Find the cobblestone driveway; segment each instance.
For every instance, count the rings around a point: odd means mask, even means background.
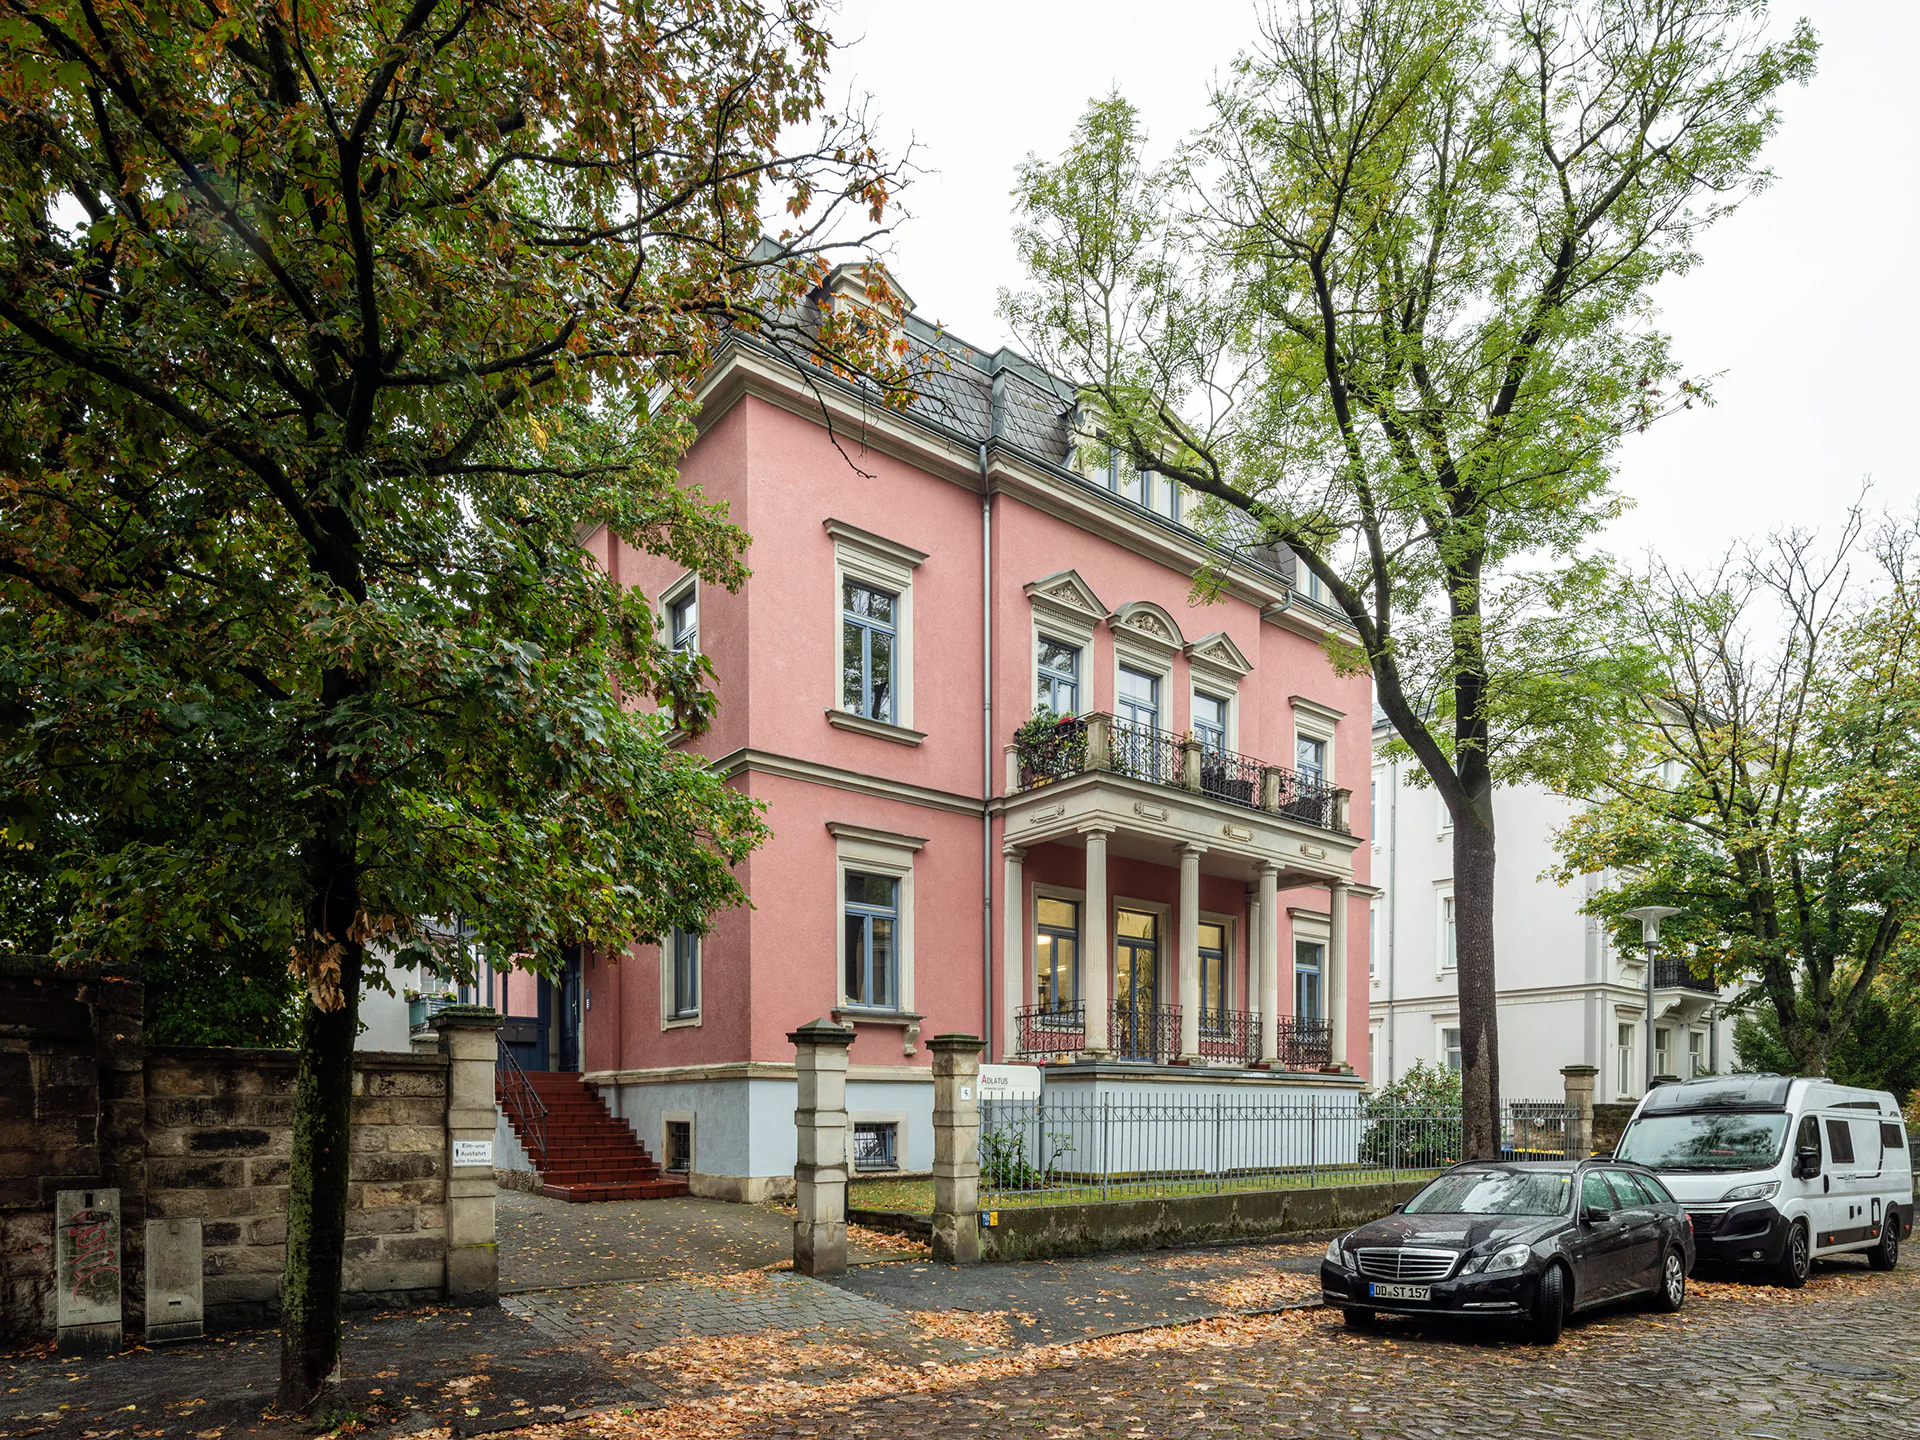
[[[1613,1310],[1575,1323],[1557,1348],[1535,1348],[1487,1331],[1396,1323],[1356,1335],[1324,1310],[1226,1320],[971,1361],[937,1370],[870,1375],[810,1393],[771,1385],[713,1404],[579,1422],[578,1434],[716,1440],[732,1436],[918,1440],[938,1434],[990,1437],[1352,1436],[1362,1440],[1427,1440],[1431,1437],[1597,1437],[1807,1440],[1920,1434],[1920,1271],[1870,1276],[1863,1267],[1833,1267],[1798,1294],[1742,1284],[1703,1285],[1679,1317]]]

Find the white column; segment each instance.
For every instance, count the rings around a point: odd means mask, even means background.
[[[1026,928],[1024,913],[1023,848],[1015,845],[1003,846],[1004,872],[1002,908],[1003,918],[1003,1061],[1012,1062],[1021,1048],[1024,1038],[1018,1029],[1018,1010],[1024,1006],[1031,991],[1027,981]]]
[[[1193,1063],[1199,1061],[1200,985],[1198,946],[1199,909],[1199,859],[1207,847],[1184,843],[1179,847],[1180,877],[1178,930],[1178,989],[1180,1008],[1179,1063]]]
[[[1265,863],[1260,866],[1258,884],[1258,1006],[1260,1013],[1260,1064],[1271,1067],[1278,1065],[1279,983],[1277,880],[1277,865]]]
[[[1330,884],[1330,936],[1327,984],[1327,1008],[1330,1021],[1330,1059],[1336,1065],[1345,1065],[1348,1059],[1347,1042],[1348,1019],[1347,1014],[1347,913],[1349,906],[1349,887],[1343,883]]]
[[[1083,953],[1081,958],[1082,992],[1085,1020],[1083,1052],[1088,1058],[1105,1059],[1108,1055],[1109,970],[1113,959],[1108,932],[1107,870],[1106,842],[1111,826],[1093,826],[1083,832],[1085,844],[1084,912],[1082,926]]]

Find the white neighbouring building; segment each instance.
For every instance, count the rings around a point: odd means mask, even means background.
[[[1586,898],[1610,883],[1604,871],[1561,886],[1548,873],[1558,863],[1553,838],[1581,803],[1530,785],[1499,788],[1495,796],[1497,843],[1495,914],[1501,1090],[1506,1097],[1543,1100],[1562,1094],[1561,1067],[1581,1063],[1597,1068],[1596,1101],[1633,1100],[1643,1095],[1647,1076],[1645,956],[1638,948],[1616,947],[1598,921],[1580,912]],[[1373,901],[1369,922],[1370,1017],[1368,1074],[1384,1084],[1406,1073],[1416,1061],[1458,1068],[1460,1035],[1453,929],[1453,849],[1450,817],[1434,788],[1413,785],[1417,764],[1382,757],[1392,728],[1376,709],[1371,797],[1372,875],[1381,892]],[[1732,1026],[1724,1004],[1731,991],[1718,993],[1679,964],[1658,962],[1654,979],[1654,1074],[1682,1076],[1732,1069]]]

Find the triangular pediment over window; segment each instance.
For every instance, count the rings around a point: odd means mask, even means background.
[[[1024,591],[1037,611],[1074,622],[1078,627],[1089,628],[1107,617],[1107,610],[1085,580],[1074,570],[1069,569],[1026,585]]]
[[[1249,674],[1253,666],[1229,635],[1224,632],[1216,632],[1195,641],[1187,647],[1189,662],[1195,668],[1230,680]]]

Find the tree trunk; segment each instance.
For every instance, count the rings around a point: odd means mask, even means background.
[[[342,844],[331,835],[313,842],[307,868],[317,896],[309,910],[312,932],[340,942],[339,1006],[322,1010],[310,992],[303,1003],[299,1068],[295,1096],[283,1296],[281,1379],[277,1404],[282,1414],[306,1414],[336,1377],[341,1329],[342,1279],[349,1179],[352,1068],[364,948],[348,937],[359,903],[350,826]]]
[[[1494,927],[1495,846],[1490,787],[1489,792],[1454,817],[1453,862],[1456,975],[1460,1022],[1465,1160],[1498,1157],[1501,1138]]]

